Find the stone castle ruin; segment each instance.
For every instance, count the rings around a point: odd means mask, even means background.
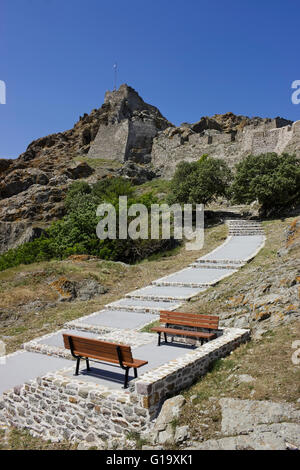
[[[117,160],[124,162],[128,160],[135,161],[139,163],[149,163],[151,159],[151,152],[153,139],[157,134],[172,125],[161,114],[159,110],[155,107],[145,103],[135,90],[125,84],[116,91],[111,92],[107,91],[105,95],[105,100],[102,108],[105,112],[105,118],[102,114],[102,121],[99,126],[98,132],[94,141],[88,152],[88,157],[92,157]]]
[[[254,117],[237,116],[232,113],[210,117],[203,117],[199,122],[192,124],[184,123],[180,126],[176,127],[164,118],[157,108],[144,102],[133,88],[123,84],[117,91],[107,92],[105,96],[105,101],[102,107],[103,112],[97,135],[90,147],[88,153],[88,157],[117,160],[121,162],[132,161],[142,164],[152,163],[153,167],[158,169],[163,177],[170,178],[174,172],[176,166],[181,160],[192,161],[199,159],[202,154],[208,154],[215,157],[224,159],[231,167],[249,153],[258,154],[268,152],[289,152],[296,153],[300,158],[300,120],[294,123],[278,117],[274,119]]]
[[[181,160],[190,161],[194,161],[198,159],[204,154],[223,159],[232,167],[244,157],[250,154],[258,155],[262,153],[273,152],[280,154],[284,152],[296,153],[300,158],[300,121],[292,123],[281,119],[263,120],[258,124],[250,124],[236,131],[227,132],[211,129],[206,129],[200,133],[193,131],[190,127],[169,128],[157,136],[153,141],[151,160],[154,166],[159,168],[164,177],[168,178],[172,176],[177,165]]]

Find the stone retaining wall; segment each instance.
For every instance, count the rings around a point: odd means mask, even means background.
[[[20,428],[27,428],[33,436],[52,441],[58,441],[62,439],[67,439],[73,442],[79,442],[83,440],[92,441],[96,438],[105,439],[117,437],[129,432],[144,429],[149,421],[149,411],[139,404],[139,396],[128,391],[111,389],[91,383],[79,382],[64,376],[63,372],[48,374],[41,378],[31,381],[4,394],[0,406],[3,410],[9,424]]]
[[[165,399],[177,393],[190,385],[201,376],[205,375],[212,363],[216,360],[224,357],[243,343],[250,339],[250,330],[233,328],[223,329],[223,334],[216,339],[201,346],[185,355],[166,364],[152,371],[147,372],[136,381],[135,388],[137,394],[143,397],[142,403],[145,408],[148,408],[151,416],[155,416],[158,409]]]
[[[3,394],[0,404],[0,416],[11,425],[21,428],[27,428],[32,435],[53,441],[68,439],[73,442],[85,440],[92,442],[98,438],[103,439],[123,436],[133,431],[140,432],[150,428],[164,400],[190,385],[201,376],[205,374],[210,366],[216,359],[224,357],[241,344],[249,339],[251,331],[247,330],[229,328],[223,330],[223,335],[212,341],[184,355],[142,375],[138,378],[131,381],[127,390],[119,389],[114,389],[79,379],[72,378],[69,374],[73,367],[48,374],[17,387]]]

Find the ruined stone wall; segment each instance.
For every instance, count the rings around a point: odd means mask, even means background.
[[[148,118],[140,119],[137,118],[132,120],[129,124],[129,132],[127,144],[126,153],[124,159],[134,161],[140,163],[148,163],[151,159],[152,143],[153,139],[157,134],[157,129],[154,121]]]
[[[225,133],[221,133],[215,130],[208,130],[203,134],[191,133],[183,137],[183,133],[177,132],[177,133],[166,131],[160,133],[153,141],[151,160],[154,166],[160,169],[162,175],[166,178],[170,178],[174,173],[177,164],[181,161],[195,161],[204,154],[223,159],[232,167],[243,158],[251,153],[256,155],[261,153],[272,152],[280,153],[285,152],[295,153],[300,159],[300,121],[295,122],[292,126],[287,126],[276,128],[278,124],[276,120],[272,120],[269,122],[257,127],[251,126],[246,126],[243,130],[239,131],[235,134]]]
[[[89,150],[88,157],[93,158],[99,158],[117,160],[122,162],[126,153],[127,144],[128,140],[129,128],[129,124],[128,120],[124,120],[121,122],[117,122],[112,124],[104,125],[100,125],[98,132],[94,141]]]

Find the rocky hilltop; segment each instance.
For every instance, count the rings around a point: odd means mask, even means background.
[[[110,174],[116,174],[131,178],[136,185],[158,176],[166,178],[171,177],[178,162],[182,160],[195,161],[204,153],[224,159],[231,165],[250,153],[258,153],[273,151],[280,153],[284,151],[296,152],[300,157],[300,120],[294,123],[281,118],[274,119],[255,117],[237,116],[232,113],[218,114],[211,117],[203,117],[196,123],[184,123],[177,128],[165,118],[156,107],[144,102],[135,90],[124,83],[118,90],[106,92],[103,105],[89,114],[82,115],[72,129],[35,140],[27,148],[16,160],[0,159],[0,253],[40,235],[44,227],[54,219],[62,217],[64,212],[63,201],[69,185],[76,179],[84,179],[91,182]]]

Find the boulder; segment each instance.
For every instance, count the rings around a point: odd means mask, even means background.
[[[176,421],[180,416],[183,407],[186,401],[182,395],[177,395],[165,401],[153,427],[150,431],[146,431],[143,436],[154,445],[157,444],[163,445],[172,444],[175,442],[182,442],[188,437],[188,427],[186,426],[176,427]]]
[[[133,184],[138,185],[142,184],[153,179],[158,176],[158,173],[148,166],[144,165],[140,165],[130,161],[128,161],[123,165],[121,169],[116,173],[123,177],[130,178]]]
[[[221,398],[220,402],[222,413],[222,433],[226,435],[232,435],[239,434],[243,432],[251,432],[260,424],[270,424],[286,421],[298,420],[300,423],[300,410],[297,410],[292,404],[286,403],[278,403],[266,401],[248,400],[243,400],[228,398]]]

